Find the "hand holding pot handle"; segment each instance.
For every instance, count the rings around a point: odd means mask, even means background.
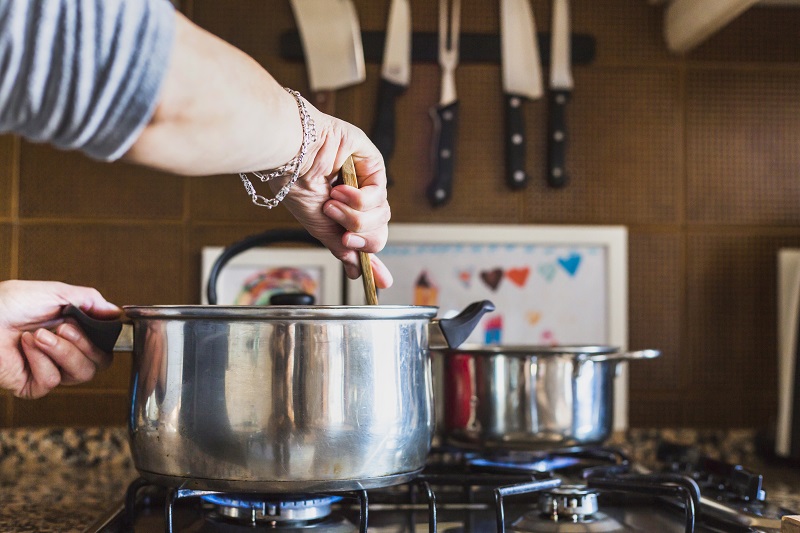
[[[73,318],[92,343],[105,352],[120,351],[130,351],[132,348],[132,343],[125,343],[119,342],[122,331],[124,325],[122,321],[118,320],[100,320],[90,317],[76,306],[68,305],[62,310],[62,316]]]

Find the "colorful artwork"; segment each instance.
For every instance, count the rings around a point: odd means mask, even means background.
[[[426,306],[438,306],[438,288],[429,280],[427,271],[422,271],[415,281],[413,305]]]
[[[390,242],[378,255],[394,274],[395,282],[392,287],[380,292],[379,299],[382,304],[438,305],[443,316],[454,314],[473,301],[490,298],[495,304],[498,311],[486,315],[467,342],[478,344],[525,344],[608,343],[607,259],[605,246],[594,244],[580,245],[490,244],[446,244],[436,243],[402,244]]]
[[[274,294],[290,292],[303,292],[314,296],[316,305],[340,305],[342,301],[342,264],[326,250],[318,249],[264,247],[251,249],[234,257],[221,269],[216,286],[217,303],[223,305],[268,305],[270,299]],[[224,249],[220,247],[204,247],[202,254],[201,302],[208,303],[206,289],[211,269]]]
[[[313,276],[309,271],[296,268],[285,267],[281,268],[273,268],[259,271],[247,278],[236,297],[234,303],[236,305],[268,305],[272,296],[276,294],[292,292],[300,292],[313,295],[319,298],[317,276]]]

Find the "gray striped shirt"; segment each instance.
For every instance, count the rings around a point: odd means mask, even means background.
[[[173,6],[165,0],[0,0],[0,132],[13,132],[35,142],[47,142],[63,149],[77,149],[97,159],[112,160],[119,158],[130,148],[152,116],[156,106],[159,91],[169,63],[175,30]]]

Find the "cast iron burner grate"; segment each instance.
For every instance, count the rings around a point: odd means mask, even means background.
[[[437,502],[467,504],[479,501],[494,508],[497,533],[504,533],[509,527],[515,531],[539,530],[525,528],[535,521],[537,528],[562,516],[571,520],[597,523],[605,517],[595,506],[597,494],[634,494],[670,499],[683,509],[686,533],[694,532],[696,515],[700,501],[700,491],[696,482],[687,476],[676,473],[641,474],[631,472],[630,461],[621,451],[610,448],[570,448],[541,454],[518,453],[484,456],[453,450],[434,450],[424,472],[409,483],[381,489],[307,495],[302,498],[280,501],[268,496],[232,494],[186,489],[169,489],[165,503],[165,531],[173,533],[173,510],[179,499],[196,498],[213,505],[221,517],[243,517],[252,524],[262,521],[278,522],[278,514],[288,519],[322,520],[330,514],[332,506],[347,507],[347,501],[352,502],[359,533],[367,533],[370,501],[378,505],[416,506],[422,498],[426,502],[429,533],[437,533]],[[527,495],[537,495],[541,510],[523,515],[513,524],[506,524],[506,504],[509,499],[517,500]],[[135,518],[137,495],[149,482],[139,478],[131,484],[126,494],[125,519],[131,526]]]

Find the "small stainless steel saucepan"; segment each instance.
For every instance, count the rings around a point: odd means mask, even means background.
[[[436,395],[436,408],[442,410],[443,436],[449,444],[484,449],[516,449],[533,450],[601,443],[609,437],[613,428],[614,382],[618,362],[658,357],[660,352],[653,350],[622,352],[617,348],[606,346],[502,346],[466,347],[436,351],[434,358],[443,357],[443,391]]]

